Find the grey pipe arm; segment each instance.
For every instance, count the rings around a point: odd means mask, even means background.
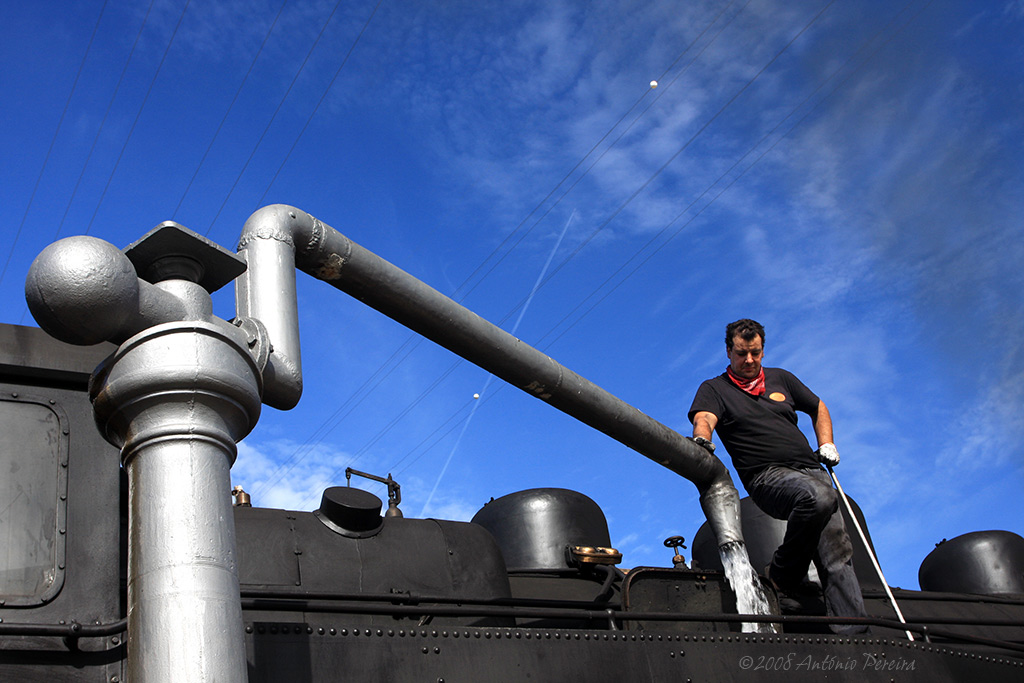
[[[727,469],[717,457],[626,403],[352,241],[314,217],[294,207],[275,205],[258,210],[245,223],[238,249],[249,267],[235,284],[238,316],[257,318],[265,325],[273,348],[264,378],[264,404],[285,409],[294,406],[302,391],[294,271],[295,267],[341,290],[506,381],[604,433],[693,482],[701,493],[701,503],[721,543],[743,540],[738,521],[738,496]]]

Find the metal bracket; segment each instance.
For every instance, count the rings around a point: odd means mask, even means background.
[[[170,279],[183,279],[200,284],[206,291],[212,293],[232,281],[247,270],[247,264],[243,258],[228,251],[216,243],[173,221],[165,221],[122,250],[134,266],[139,277],[153,284]]]
[[[349,466],[346,470],[346,475],[347,485],[351,487],[351,478],[353,474],[387,485],[388,495],[388,509],[385,514],[385,517],[404,517],[398,506],[401,502],[401,487],[392,477],[390,473],[386,479],[382,477],[353,469]]]

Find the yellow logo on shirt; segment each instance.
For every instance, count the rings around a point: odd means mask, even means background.
[[[786,396],[779,392],[774,392],[769,395],[769,398],[773,400],[778,402],[782,402],[786,400]]]

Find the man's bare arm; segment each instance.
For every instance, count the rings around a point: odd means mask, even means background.
[[[813,419],[813,426],[819,447],[827,443],[833,443],[833,430],[832,421],[827,406],[823,401],[819,401],[817,412]]]
[[[712,438],[712,434],[717,424],[718,418],[715,414],[705,411],[699,411],[694,415],[693,428],[693,438],[701,437],[710,441]]]

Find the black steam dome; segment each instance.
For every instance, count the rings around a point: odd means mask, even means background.
[[[919,581],[922,591],[957,592],[979,594],[1024,594],[1024,537],[1008,531],[991,530],[968,533],[940,543],[923,561],[919,570]]]
[[[382,506],[381,500],[373,494],[361,489],[341,486],[327,488],[323,494],[320,508],[313,513],[327,526],[338,533],[351,538],[364,538],[372,536],[379,532],[383,524],[383,519],[380,514]]]
[[[513,493],[489,502],[473,517],[472,522],[482,526],[492,533],[501,549],[509,571],[565,570],[569,568],[566,556],[566,546],[610,547],[611,543],[606,519],[600,507],[589,497],[571,490],[555,488],[540,488]]]

